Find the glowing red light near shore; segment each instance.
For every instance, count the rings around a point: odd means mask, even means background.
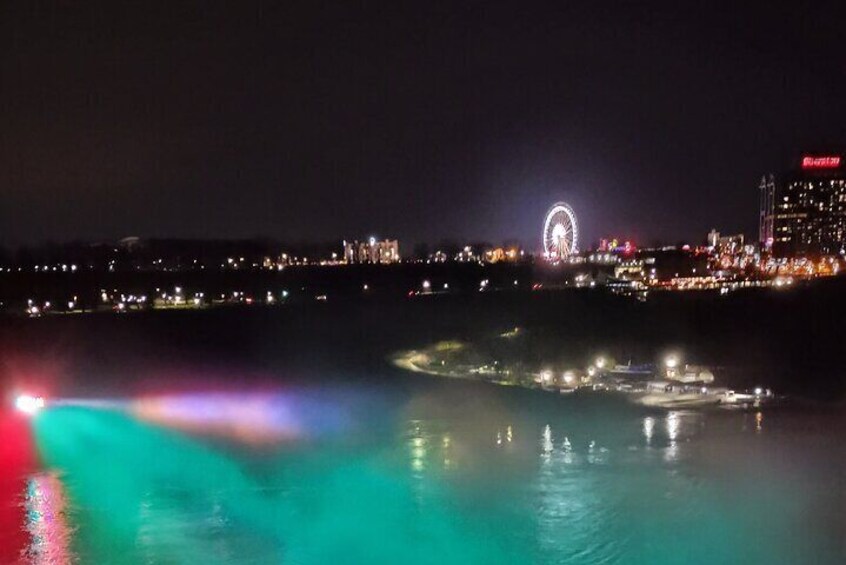
[[[839,168],[841,161],[841,156],[805,156],[802,160],[802,169],[824,169]]]

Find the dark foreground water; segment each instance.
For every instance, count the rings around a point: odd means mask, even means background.
[[[760,563],[842,563],[846,553],[844,443],[832,430],[843,427],[837,414],[789,410],[766,412],[652,412],[632,407],[620,398],[600,395],[557,396],[529,391],[415,377],[412,386],[302,387],[254,392],[164,395],[107,406],[77,404],[47,408],[28,422],[5,414],[5,433],[15,432],[15,440],[3,447],[3,559],[47,563]]]

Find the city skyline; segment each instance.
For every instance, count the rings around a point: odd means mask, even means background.
[[[845,2],[597,2],[593,1],[301,2],[210,0],[48,2],[0,1],[0,562],[419,565],[638,563],[843,564],[846,496],[844,321],[846,314],[846,113]]]
[[[538,221],[552,201],[568,201],[579,213],[586,243],[611,234],[639,241],[699,241],[709,229],[756,234],[758,185],[761,175],[784,170],[805,151],[841,151],[846,137],[846,110],[839,102],[845,83],[839,60],[838,6],[810,11],[801,5],[775,10],[761,3],[731,9],[649,6],[598,10],[593,6],[570,6],[535,11],[500,5],[327,12],[311,7],[273,7],[262,5],[119,8],[98,2],[75,8],[6,6],[2,16],[4,82],[16,86],[0,93],[2,119],[0,245],[15,246],[53,240],[113,240],[124,236],[240,239],[260,235],[286,240],[316,241],[374,234],[410,242],[517,239],[535,247]]]
[[[811,180],[817,177],[824,179],[837,179],[837,186],[842,186],[843,180],[842,155],[830,152],[822,153],[800,153],[793,159],[793,167],[777,174],[764,174],[759,187],[758,234],[744,231],[737,232],[741,238],[748,237],[750,241],[760,245],[763,250],[770,250],[773,243],[773,201],[776,191],[776,184],[781,185],[790,180],[794,185],[797,179]],[[84,240],[79,238],[63,241],[49,241],[35,242],[32,246],[36,248],[45,246],[91,244],[114,244],[123,245],[130,241],[157,240],[164,242],[213,242],[233,244],[281,244],[320,249],[331,247],[333,239],[324,239],[285,241],[262,233],[251,237],[229,238],[212,237],[200,238],[166,236],[125,236],[109,240]],[[448,246],[490,248],[500,246],[511,247],[515,246],[539,255],[550,256],[548,228],[549,216],[556,208],[567,207],[572,215],[575,211],[565,202],[556,202],[547,212],[544,219],[544,233],[537,243],[513,237],[497,237],[489,239],[473,236],[463,240],[444,235],[437,241],[404,241],[406,248]],[[639,241],[621,234],[619,230],[588,241],[581,240],[582,246],[573,245],[572,252],[576,253],[600,249],[611,240],[642,247],[656,247],[706,244],[712,246],[711,239],[715,232],[719,238],[719,230],[713,227],[705,237],[699,234],[688,240],[671,241],[654,238]],[[843,200],[838,192],[828,204],[828,212],[837,212],[832,205]],[[343,238],[340,245],[344,250],[343,256],[350,256],[347,239]],[[378,239],[371,230],[371,235],[360,239],[371,244]],[[839,232],[830,234],[834,241],[842,241],[843,235]],[[14,251],[15,247],[6,248],[0,243],[0,250],[7,252]],[[18,245],[19,250],[26,250],[30,245]],[[353,237],[350,242],[358,245],[358,238]],[[836,213],[832,221],[841,223]],[[398,242],[395,238],[392,243],[395,248]],[[843,205],[837,205],[839,211]],[[832,249],[825,251],[830,254]]]

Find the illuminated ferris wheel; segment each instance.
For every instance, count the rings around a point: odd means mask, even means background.
[[[553,205],[546,214],[543,230],[543,243],[545,256],[551,260],[562,260],[577,252],[578,234],[578,226],[576,217],[572,207],[565,203],[560,202]]]

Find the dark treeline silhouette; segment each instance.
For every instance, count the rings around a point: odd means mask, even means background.
[[[196,264],[217,265],[231,258],[243,258],[246,263],[261,263],[264,258],[269,257],[275,260],[283,253],[300,256],[330,256],[332,252],[341,252],[341,242],[281,242],[270,238],[260,237],[236,240],[215,240],[160,238],[143,239],[130,237],[116,242],[83,242],[49,243],[33,246],[22,246],[16,249],[0,248],[0,265],[28,268],[40,265],[54,266],[64,264],[96,269],[101,269],[112,266],[113,270],[135,270],[155,267],[186,268]]]

